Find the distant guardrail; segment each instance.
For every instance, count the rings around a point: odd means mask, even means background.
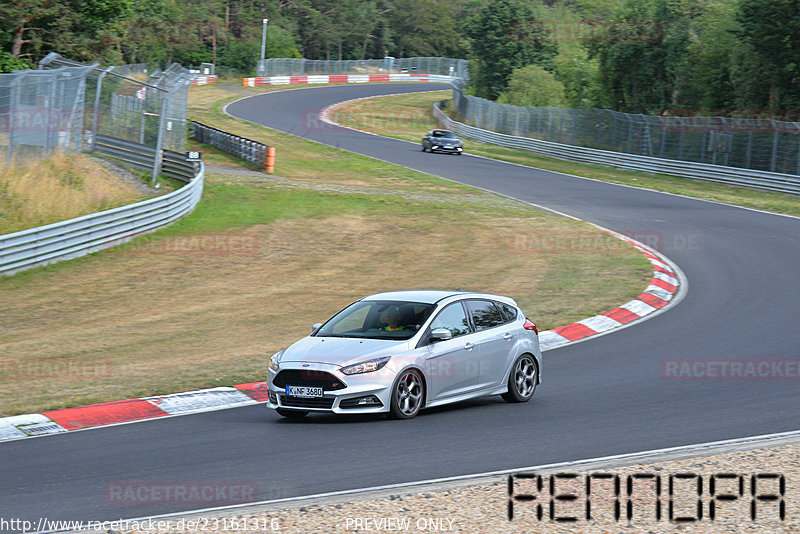
[[[270,58],[260,60],[257,65],[256,75],[274,77],[284,76],[349,75],[377,75],[425,73],[427,75],[442,75],[468,81],[469,77],[468,61],[463,59],[436,57],[417,57],[403,58],[386,57],[378,59],[350,60],[311,60],[299,58]]]
[[[117,138],[98,134],[92,142],[93,151],[118,159],[140,170],[151,172],[154,164],[156,151],[154,147]],[[187,183],[195,176],[194,164],[186,161],[186,154],[162,149],[161,168],[161,173],[169,177]]]
[[[434,103],[433,114],[448,128],[460,135],[480,141],[505,147],[526,150],[550,157],[578,162],[599,164],[629,170],[685,177],[700,180],[777,192],[796,194],[800,194],[800,176],[717,165],[616,152],[558,143],[500,133],[472,126],[453,120],[441,110],[440,103]]]
[[[190,138],[204,144],[211,145],[218,149],[247,161],[258,164],[267,172],[273,172],[275,159],[275,148],[259,142],[229,133],[192,120],[189,125],[189,134]]]
[[[251,87],[274,85],[353,83],[403,82],[409,81],[420,82],[435,82],[454,83],[457,79],[447,75],[406,73],[397,73],[395,74],[365,74],[321,75],[279,75],[264,77],[255,77],[243,78],[242,86]]]
[[[74,258],[124,243],[138,236],[168,225],[193,210],[201,198],[204,182],[204,168],[202,162],[187,185],[173,192],[137,203],[44,226],[0,236],[0,275],[6,276],[35,267]]]

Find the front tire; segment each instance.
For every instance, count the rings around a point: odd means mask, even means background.
[[[308,415],[309,411],[295,410],[289,410],[281,408],[277,408],[276,412],[280,415],[287,418],[294,419],[302,418]]]
[[[500,396],[508,402],[515,403],[527,402],[532,398],[539,380],[538,371],[538,367],[535,358],[529,354],[523,354],[515,361],[508,379],[508,391]]]
[[[424,144],[422,144],[421,150],[422,152],[426,152],[426,148]]]
[[[415,417],[419,412],[422,406],[424,398],[424,389],[423,380],[420,372],[415,369],[410,369],[403,372],[398,378],[393,389],[390,408],[390,414],[397,419],[409,419]]]

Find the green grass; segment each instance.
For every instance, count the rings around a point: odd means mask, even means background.
[[[622,170],[604,166],[578,163],[541,156],[529,151],[501,147],[466,139],[464,150],[468,153],[572,175],[692,197],[778,213],[800,216],[800,200],[798,196],[723,185],[680,177]],[[450,97],[450,91],[439,91],[431,93],[378,97],[358,101],[336,107],[331,117],[341,124],[412,142],[418,142],[426,130],[440,126],[431,114],[433,103]]]

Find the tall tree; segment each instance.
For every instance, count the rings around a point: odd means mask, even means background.
[[[463,57],[466,51],[466,40],[458,33],[456,20],[457,12],[454,3],[442,3],[431,0],[395,0],[388,20],[395,36],[392,54],[398,57],[433,56],[452,57]]]
[[[485,6],[465,24],[467,33],[471,40],[471,47],[476,65],[471,67],[474,73],[472,81],[476,95],[494,99],[507,87],[509,77],[514,69],[533,64],[552,69],[552,59],[556,52],[556,46],[549,38],[544,26],[529,2],[522,0],[495,0]]]
[[[681,73],[680,67],[688,42],[688,19],[680,9],[680,3],[672,0],[628,0],[616,9],[613,20],[601,27],[602,31],[592,34],[592,40],[588,44],[592,56],[599,60],[602,86],[612,107],[617,110],[628,112],[657,114],[677,104],[676,97],[677,80]]]
[[[768,106],[773,109],[800,108],[800,0],[742,0],[738,16],[741,27],[741,35],[756,54],[765,67],[764,72],[771,85]]]
[[[3,22],[4,31],[10,36],[10,52],[13,57],[36,59],[44,54],[42,50],[52,49],[64,42],[64,30],[71,27],[75,17],[66,4],[57,0],[13,0],[0,4],[0,18]]]

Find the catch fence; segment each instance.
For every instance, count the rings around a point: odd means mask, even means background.
[[[163,70],[153,69],[144,64],[103,67],[79,64],[52,52],[40,61],[38,70],[28,70],[0,75],[0,146],[7,158],[32,155],[42,157],[56,149],[67,152],[96,150],[98,137],[105,136],[149,147],[153,150],[152,170],[154,179],[162,171],[162,151],[184,152],[186,142],[188,88],[196,76],[176,63]]]
[[[479,128],[519,137],[525,137],[562,144],[658,158],[725,166],[784,174],[800,174],[800,123],[758,118],[652,116],[617,112],[603,109],[573,109],[546,107],[523,107],[503,104],[468,95],[456,87],[453,92],[453,105],[464,122]]]

